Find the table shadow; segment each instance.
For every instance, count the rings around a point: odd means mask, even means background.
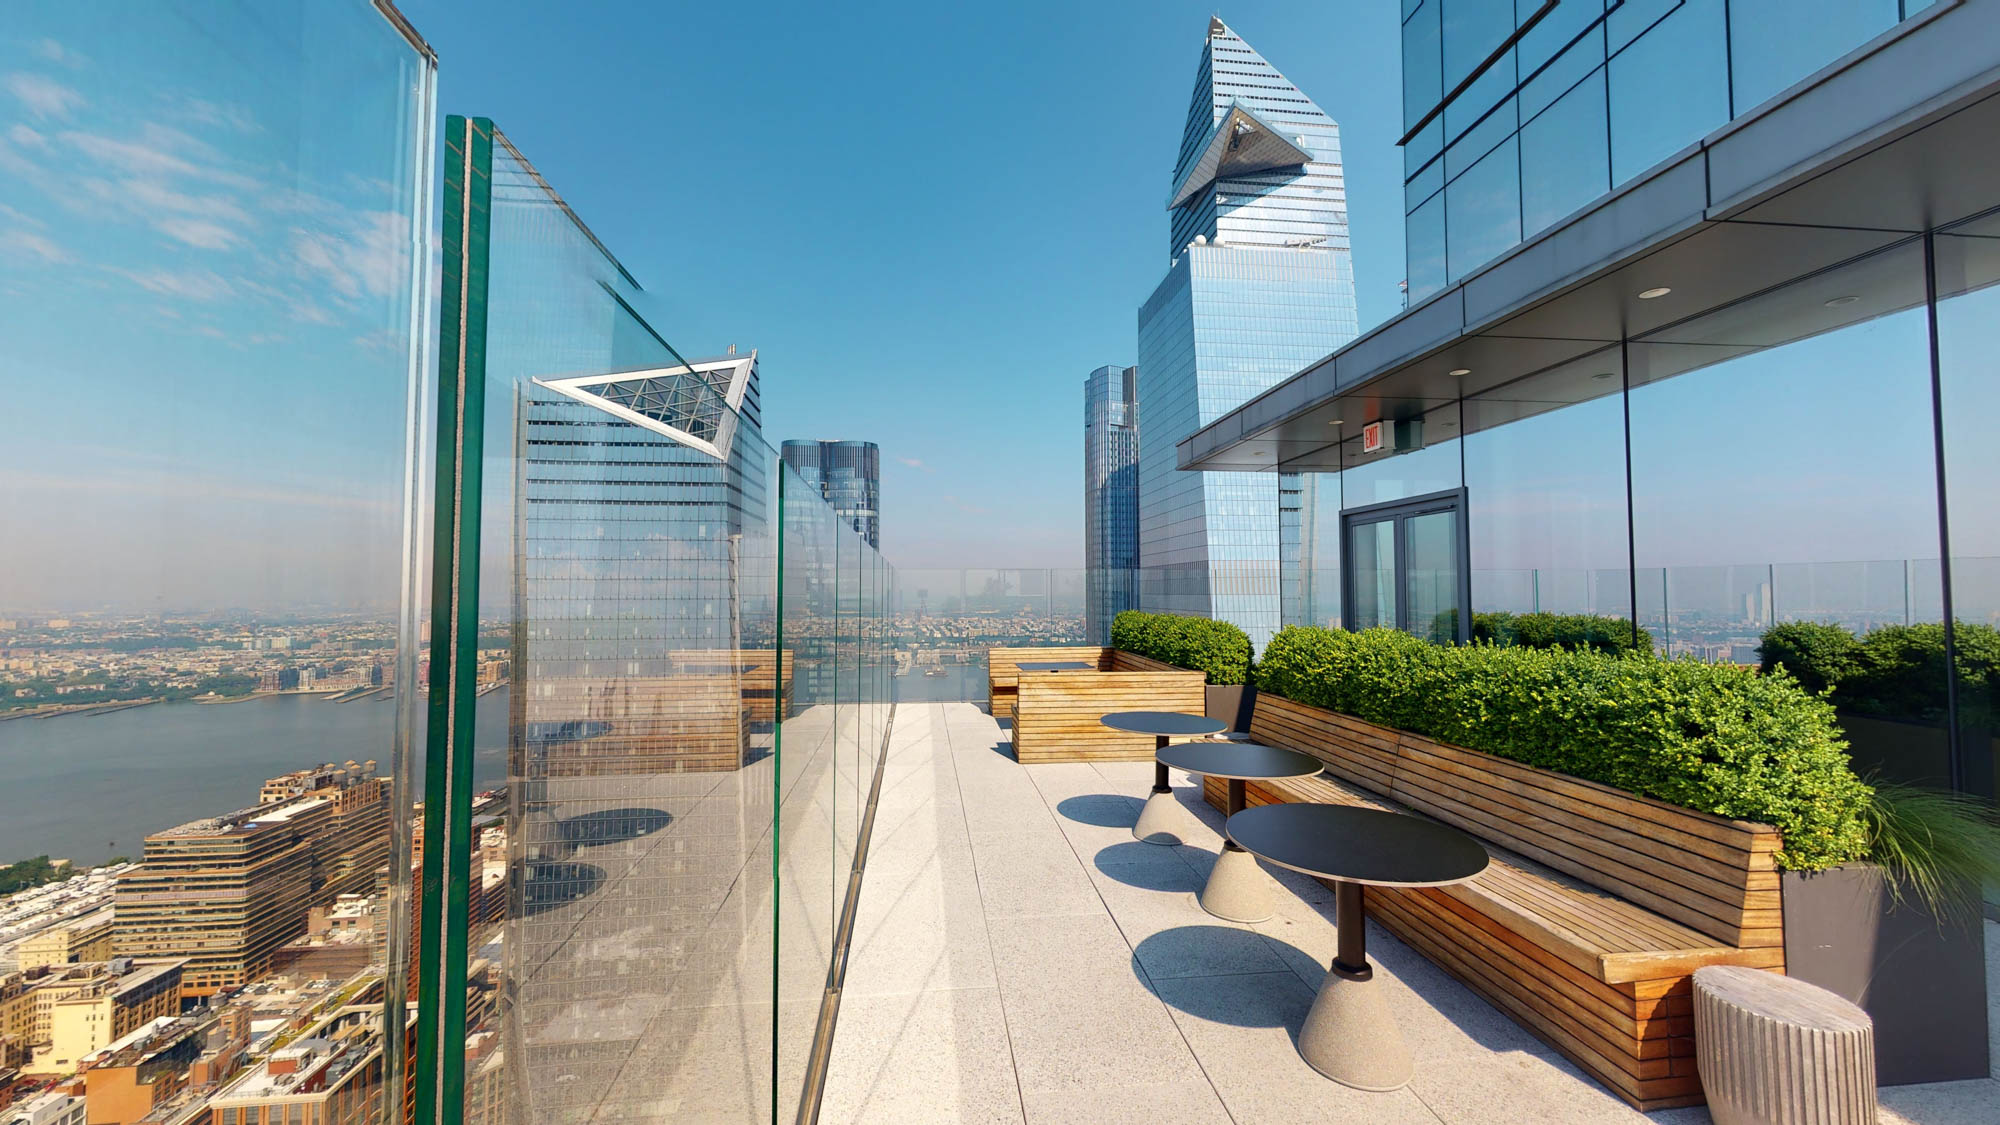
[[[1064,799],[1057,804],[1057,813],[1074,822],[1098,827],[1129,828],[1135,824],[1144,806],[1144,801],[1127,795],[1106,793],[1080,795]]]

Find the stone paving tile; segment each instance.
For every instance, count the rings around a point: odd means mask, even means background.
[[[986,987],[867,998],[848,993],[842,1000],[821,1120],[830,1123],[980,1123],[1018,1125],[1024,1118],[1006,1031],[1006,1022],[997,990]]]
[[[1202,801],[1194,779],[1175,772],[1172,783],[1187,816],[1183,845],[1163,848],[1132,841],[1129,828],[1153,776],[1149,763],[1062,764],[1021,768],[1006,754],[1007,729],[968,704],[926,704],[898,717],[835,1047],[824,1120],[889,1123],[966,1121],[1172,1125],[1281,1125],[1292,1122],[1482,1125],[1493,1122],[1611,1123],[1645,1121],[1551,1049],[1372,923],[1368,948],[1418,1066],[1412,1086],[1389,1095],[1357,1092],[1326,1080],[1299,1060],[1293,1041],[1337,942],[1331,891],[1306,877],[1266,868],[1278,885],[1275,917],[1250,928],[1211,918],[1193,900],[1220,847],[1222,814]],[[1984,1081],[1882,1090],[1884,1125],[1996,1125],[2000,1082]],[[1703,1125],[1705,1109],[1650,1114],[1661,1125]],[[2000,958],[2000,927],[1989,925],[1989,957]],[[2000,1063],[2000,1009],[1995,1009],[1995,1059]]]

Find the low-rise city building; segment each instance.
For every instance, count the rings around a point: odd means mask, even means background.
[[[253,1125],[278,1121],[303,1125],[351,1125],[379,1119],[383,1067],[380,1006],[358,1005],[342,1008],[311,1027],[304,1035],[277,1049],[210,1100],[208,1125]]]

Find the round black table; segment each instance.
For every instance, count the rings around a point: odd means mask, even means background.
[[[1489,856],[1479,841],[1449,826],[1412,816],[1367,807],[1294,803],[1262,806],[1231,815],[1224,828],[1230,839],[1266,862],[1335,881],[1338,935],[1336,955],[1299,1037],[1298,1048],[1304,1060],[1329,1078],[1363,1090],[1393,1090],[1407,1084],[1412,1075],[1411,1057],[1376,985],[1366,955],[1363,886],[1426,887],[1460,883],[1477,875],[1488,866]]]
[[[1096,670],[1096,665],[1087,662],[1075,661],[1066,662],[1036,662],[1024,663],[1017,666],[1017,671],[1044,672],[1058,672],[1069,671]]]
[[[1184,743],[1155,750],[1157,762],[1191,773],[1227,780],[1228,816],[1244,811],[1246,781],[1303,777],[1318,774],[1324,766],[1319,759],[1301,752],[1251,743]],[[1257,860],[1233,840],[1226,840],[1198,900],[1205,911],[1227,920],[1245,923],[1263,922],[1274,913],[1270,882],[1257,867]]]
[[[1180,838],[1163,826],[1172,822],[1175,809],[1168,777],[1168,766],[1157,759],[1158,751],[1167,747],[1171,737],[1195,737],[1218,733],[1228,729],[1228,724],[1205,716],[1178,712],[1133,711],[1106,714],[1099,719],[1102,724],[1115,730],[1154,735],[1156,739],[1155,779],[1151,794],[1134,827],[1134,836],[1141,841],[1162,844],[1178,844]]]

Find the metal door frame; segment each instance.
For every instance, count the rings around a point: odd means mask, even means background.
[[[1407,522],[1412,517],[1449,511],[1455,514],[1458,580],[1457,603],[1457,640],[1461,643],[1469,641],[1471,628],[1469,551],[1466,489],[1461,487],[1404,499],[1346,509],[1340,513],[1340,554],[1342,565],[1342,597],[1341,618],[1344,628],[1354,629],[1355,575],[1351,530],[1354,526],[1382,522],[1394,523],[1394,579],[1397,595],[1395,627],[1409,633]]]

